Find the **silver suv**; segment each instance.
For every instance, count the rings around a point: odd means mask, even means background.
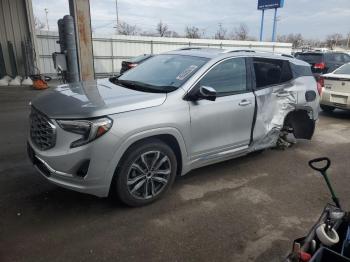
[[[50,181],[63,187],[101,197],[115,195],[123,202],[132,206],[138,206],[150,203],[158,199],[168,191],[177,175],[183,175],[196,168],[222,161],[274,146],[289,133],[294,134],[295,138],[311,139],[318,116],[319,99],[316,83],[308,64],[289,56],[247,51],[231,51],[219,49],[186,48],[155,56],[122,75],[108,79],[64,85],[45,91],[32,102],[30,119],[31,123],[28,145],[28,153],[31,160],[40,173]]]

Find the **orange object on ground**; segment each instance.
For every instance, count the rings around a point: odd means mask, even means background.
[[[48,87],[48,85],[46,81],[41,79],[37,79],[33,81],[33,86],[35,89],[40,90],[47,89]]]

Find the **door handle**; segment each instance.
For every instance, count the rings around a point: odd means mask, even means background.
[[[246,106],[251,104],[251,101],[249,101],[245,99],[244,99],[240,101],[239,106]]]

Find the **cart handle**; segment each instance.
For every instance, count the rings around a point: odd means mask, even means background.
[[[329,168],[331,164],[331,160],[329,158],[325,157],[320,157],[322,158],[317,158],[309,161],[308,163],[311,168],[322,173],[323,173]],[[321,162],[325,164],[323,167],[319,167],[314,164],[319,163]]]

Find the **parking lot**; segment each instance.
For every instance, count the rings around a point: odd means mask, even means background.
[[[31,165],[26,155],[26,140],[29,108],[27,102],[40,91],[33,91],[28,88],[0,88],[0,120],[1,124],[0,151],[0,261],[63,261],[67,259],[71,261],[227,261],[280,261],[290,250],[293,239],[304,235],[316,220],[322,209],[330,197],[322,178],[308,167],[307,161],[315,157],[328,156],[332,161],[330,176],[345,208],[350,209],[350,178],[349,174],[350,112],[336,111],[330,115],[321,113],[313,141],[299,141],[297,145],[284,151],[271,150],[199,169],[177,179],[172,190],[165,198],[149,206],[138,208],[128,208],[116,203],[63,189],[46,182]]]

